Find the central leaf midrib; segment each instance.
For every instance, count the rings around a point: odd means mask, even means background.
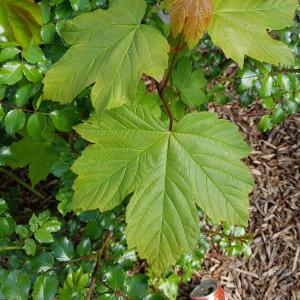
[[[173,182],[176,186],[178,186],[168,175],[168,168],[169,168],[168,164],[169,160],[168,160],[170,148],[171,148],[170,141],[171,143],[171,134],[169,134],[168,138],[168,142],[166,154],[166,158],[164,177],[164,189],[163,194],[164,192],[163,199],[163,209],[161,215],[160,229],[159,238],[159,246],[158,250],[161,249],[161,243],[162,235],[164,235],[170,249],[170,245],[166,236],[163,231],[163,226],[168,226],[170,229],[171,227],[166,221],[164,217],[164,204],[167,198],[168,199],[169,199],[174,207],[176,211],[180,221],[180,223],[185,233],[186,233],[184,229],[184,224],[183,224],[177,209],[171,198],[169,196],[167,192],[166,185],[167,187],[167,178]],[[177,243],[178,248],[179,252],[181,248],[180,243],[178,243],[176,235],[173,232],[174,236],[174,240],[175,239]],[[186,241],[185,241],[188,246],[189,242],[187,238],[187,235],[185,235]]]

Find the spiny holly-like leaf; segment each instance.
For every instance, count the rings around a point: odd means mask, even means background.
[[[118,106],[134,98],[140,77],[144,72],[160,81],[167,66],[169,46],[164,37],[154,28],[148,25],[140,24],[145,13],[146,5],[143,0],[114,0],[108,10],[99,10],[81,15],[66,24],[62,33],[63,38],[72,45],[65,55],[47,74],[45,80],[44,98],[58,101],[62,103],[67,103],[71,101],[86,87],[94,83],[91,96],[93,104],[98,111],[102,111],[106,107]]]
[[[1,30],[0,34],[6,37],[10,41],[15,41],[23,47],[25,47],[29,45],[31,41],[32,41],[38,44],[41,41],[40,36],[40,27],[42,24],[40,10],[37,4],[30,0],[0,0],[0,22]]]
[[[204,33],[208,26],[212,18],[213,14],[213,5],[212,0],[174,0],[172,6],[171,11],[170,11],[172,31],[173,35],[176,36],[182,32],[189,47],[192,48],[196,45]]]
[[[282,64],[291,65],[294,63],[294,57],[287,45],[270,37],[267,30],[277,30],[292,26],[294,24],[293,20],[295,12],[298,6],[298,0],[245,0],[241,1],[231,0],[214,0],[214,15],[213,20],[209,28],[209,33],[214,43],[222,48],[226,56],[236,61],[243,68],[245,54],[257,60],[262,61],[276,65]]]
[[[133,105],[113,109],[104,113],[101,119],[95,118],[84,124],[77,126],[76,130],[86,139],[94,144],[87,147],[80,158],[75,162],[72,169],[78,175],[73,187],[75,191],[72,208],[79,210],[89,210],[98,208],[102,211],[109,210],[121,203],[127,195],[134,192],[126,213],[128,243],[130,248],[136,248],[141,258],[146,258],[154,272],[159,273],[165,271],[167,267],[175,263],[181,254],[190,252],[196,244],[198,233],[198,221],[196,203],[216,222],[225,221],[231,224],[247,224],[248,216],[248,193],[252,190],[253,180],[249,171],[240,159],[249,153],[249,148],[244,142],[236,127],[228,121],[217,119],[216,115],[211,113],[194,113],[186,116],[175,125],[172,132],[158,119],[157,115],[151,112],[145,107]]]
[[[11,154],[16,159],[8,161],[9,165],[14,168],[21,168],[29,165],[29,175],[32,185],[36,185],[40,181],[46,178],[49,174],[54,163],[58,161],[61,151],[65,149],[65,144],[61,138],[57,138],[53,141],[36,140],[26,135],[20,141],[16,142],[11,145]]]

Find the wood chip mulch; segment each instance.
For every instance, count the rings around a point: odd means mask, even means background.
[[[180,299],[186,299],[189,292],[202,278],[213,277],[220,280],[227,293],[229,300],[300,300],[300,114],[292,116],[283,124],[275,128],[267,135],[257,130],[257,123],[265,113],[260,104],[256,103],[249,108],[241,108],[235,101],[232,105],[220,106],[214,106],[210,109],[217,112],[222,118],[229,119],[237,124],[253,149],[252,154],[245,160],[255,178],[256,186],[250,198],[251,204],[249,232],[255,236],[252,245],[253,255],[249,258],[231,258],[225,257],[214,251],[207,254],[204,270],[200,272],[190,284],[181,287]]]

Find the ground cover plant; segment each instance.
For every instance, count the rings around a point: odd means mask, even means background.
[[[267,131],[299,110],[300,102],[297,77],[299,32],[297,17],[298,2],[294,0],[282,1],[261,0],[240,2],[228,0],[176,0],[160,1],[126,0],[99,1],[93,0],[43,0],[36,3],[30,0],[6,0],[0,3],[0,65],[0,171],[2,175],[0,210],[0,299],[177,299],[178,283],[188,281],[194,272],[200,269],[207,250],[213,247],[221,249],[225,255],[251,256],[251,234],[246,234],[249,212],[249,195],[254,185],[252,174],[242,160],[252,151],[234,124],[206,110],[210,102],[225,104],[236,97],[246,106],[259,97],[267,111],[258,125],[262,131]],[[26,192],[35,201],[27,203]],[[5,185],[7,179],[15,181],[9,187]]]

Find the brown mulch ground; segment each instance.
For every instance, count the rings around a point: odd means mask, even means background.
[[[218,278],[224,286],[230,300],[300,300],[300,114],[290,117],[283,125],[275,127],[269,134],[264,134],[258,131],[256,126],[261,116],[265,113],[258,102],[250,108],[241,108],[235,103],[230,105],[210,108],[217,112],[223,118],[229,119],[237,124],[252,147],[253,151],[246,162],[251,169],[256,181],[256,186],[251,196],[251,213],[249,229],[255,236],[252,246],[253,255],[247,259],[235,259],[223,257],[216,253],[208,253],[204,271],[199,273],[193,284],[183,287],[182,294],[187,294],[193,285],[201,278],[210,277]],[[179,299],[187,299],[185,296]]]

